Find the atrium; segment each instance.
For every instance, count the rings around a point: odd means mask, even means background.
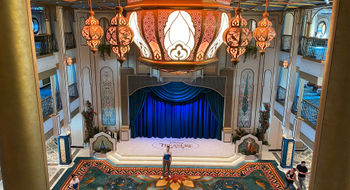
[[[245,190],[281,189],[340,190],[350,189],[350,147],[348,142],[350,115],[350,102],[347,95],[350,89],[350,54],[348,50],[350,27],[347,14],[350,9],[350,1],[342,0],[2,0],[0,7],[1,26],[0,77],[1,100],[0,117],[0,190],[45,189],[61,190],[72,189],[122,189],[170,189],[225,189]]]

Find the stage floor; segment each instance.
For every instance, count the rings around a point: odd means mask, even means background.
[[[162,157],[166,150],[166,146],[170,145],[173,158],[173,165],[187,165],[210,166],[231,166],[241,162],[245,159],[240,155],[235,154],[235,145],[231,143],[225,143],[216,139],[204,139],[182,138],[135,138],[128,141],[122,141],[117,144],[117,152],[112,152],[107,154],[107,158],[117,164],[123,164],[158,165],[162,165]]]
[[[172,154],[173,156],[190,157],[194,156],[209,157],[217,157],[215,156],[224,157],[228,157],[234,155],[235,148],[233,143],[224,143],[216,139],[204,139],[182,138],[135,138],[128,141],[122,141],[119,143],[117,143],[117,152],[122,155],[129,156],[127,155],[142,156],[162,156],[166,150],[166,146],[170,144]]]

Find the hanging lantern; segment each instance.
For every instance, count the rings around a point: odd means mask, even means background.
[[[267,6],[268,8],[268,0],[266,0],[266,4],[265,11],[263,15],[263,19],[258,23],[258,27],[254,30],[253,35],[256,41],[256,45],[259,49],[259,52],[263,54],[264,52],[265,54],[265,49],[269,47],[270,45],[270,43],[274,38],[276,34],[274,29],[272,27],[272,22],[269,20],[268,19]]]
[[[246,50],[246,46],[251,42],[252,36],[250,31],[247,27],[247,21],[241,15],[240,1],[239,0],[238,6],[235,10],[235,16],[230,20],[230,24],[229,28],[226,29],[223,35],[223,38],[225,43],[228,47],[227,48],[227,52],[231,54],[232,58],[231,61],[235,64],[237,64],[239,60],[239,57],[244,54]]]
[[[85,25],[82,29],[82,36],[86,39],[87,43],[91,48],[91,50],[94,54],[97,50],[97,46],[98,47],[100,43],[100,39],[102,38],[104,33],[102,28],[99,24],[99,21],[94,17],[94,13],[92,10],[91,5],[91,1],[90,3],[90,7],[89,18],[85,20]]]
[[[106,33],[106,38],[109,43],[112,47],[112,51],[116,54],[117,58],[118,61],[122,64],[125,60],[125,54],[130,50],[130,46],[129,46],[133,39],[134,35],[133,31],[131,29],[128,24],[128,20],[122,15],[123,8],[119,5],[116,7],[117,11],[116,16],[111,19],[110,24],[111,25],[108,29]]]
[[[217,52],[223,42],[223,33],[229,26],[229,14],[232,9],[230,5],[231,0],[193,0],[189,1],[177,0],[170,1],[162,0],[127,0],[127,4],[126,9],[130,27],[134,33],[134,37],[133,41],[140,51],[139,62],[150,66],[154,69],[166,72],[175,73],[186,73],[195,71],[203,68],[212,63],[218,62]]]

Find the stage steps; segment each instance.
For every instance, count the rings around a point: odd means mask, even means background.
[[[173,156],[172,165],[185,166],[218,166],[218,167],[222,166],[224,167],[235,166],[239,164],[244,161],[244,156],[238,154],[234,154],[226,157],[217,157],[209,156],[211,157],[195,156]],[[107,158],[114,163],[120,165],[162,165],[162,155],[158,156],[151,156],[129,155],[123,155],[117,152],[111,152],[107,154]]]

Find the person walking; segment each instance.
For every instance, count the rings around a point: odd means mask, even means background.
[[[305,161],[302,161],[301,164],[297,165],[296,170],[297,168],[298,176],[298,190],[306,190],[305,181],[306,175],[308,174],[308,170],[306,166],[305,167],[306,163]]]
[[[293,188],[293,184],[296,180],[295,169],[293,168],[291,169],[287,172],[285,176],[286,176],[286,183],[284,188],[285,190],[289,188],[289,190],[292,190]]]
[[[163,170],[161,178],[163,178],[165,174],[165,170],[167,170],[168,175],[169,179],[171,177],[170,174],[170,167],[172,159],[172,155],[170,151],[170,147],[168,144],[166,148],[167,149],[163,156]]]

